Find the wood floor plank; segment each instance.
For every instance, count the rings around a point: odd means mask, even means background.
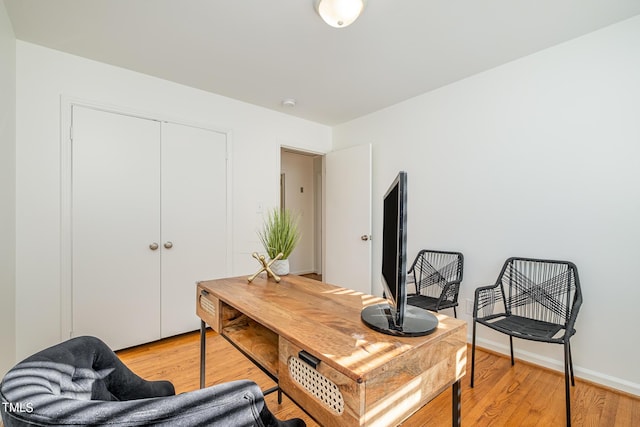
[[[472,390],[469,383],[471,352],[468,352],[467,376],[462,379],[462,425],[476,427],[532,427],[563,426],[565,422],[565,411],[564,378],[563,374],[519,361],[512,367],[508,357],[477,349],[475,386]],[[199,385],[199,334],[195,332],[133,348],[119,351],[118,356],[135,372],[146,379],[166,379],[172,381],[178,393],[197,389]],[[640,425],[640,398],[607,389],[576,379],[576,386],[571,389],[572,407],[572,426],[577,427],[585,426],[606,427],[635,427]],[[271,379],[216,333],[209,331],[207,335],[207,365],[206,386],[239,379],[252,379],[264,390],[276,385]],[[447,390],[403,423],[403,427],[449,427],[451,423],[451,391]],[[277,403],[277,393],[266,396],[267,405],[279,419],[303,418],[309,427],[319,426],[285,395],[282,405]]]
[[[628,396],[619,396],[618,401],[617,409],[615,412],[615,418],[610,418],[615,426],[636,426],[640,424],[640,406],[636,400]]]
[[[583,426],[598,426],[603,417],[602,415],[605,408],[606,392],[602,389],[597,389],[594,387],[589,387],[579,393],[574,393],[574,401],[577,400],[575,404],[577,406],[585,409],[571,417],[577,419]]]

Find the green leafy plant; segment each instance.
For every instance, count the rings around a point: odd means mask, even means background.
[[[258,232],[260,240],[269,257],[273,260],[280,252],[284,253],[282,259],[287,259],[299,241],[300,235],[298,225],[298,216],[294,215],[290,210],[286,209],[275,208],[268,213],[264,222],[263,229]]]

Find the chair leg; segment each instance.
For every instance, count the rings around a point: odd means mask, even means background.
[[[472,331],[473,329],[472,336],[472,357],[471,376],[470,387],[473,388],[474,386],[474,381],[475,359],[475,355],[476,333],[476,322],[474,319]]]
[[[568,340],[567,343],[569,354],[569,364],[570,370],[571,382],[572,386],[575,386],[574,372],[572,360],[572,355],[571,350],[570,343]]]
[[[454,312],[454,317],[457,318],[457,313],[455,305],[453,308]]]
[[[564,345],[565,373],[565,383],[566,405],[566,423],[567,427],[571,427],[570,392],[569,370],[570,368],[570,358],[571,360],[570,352],[570,348],[567,340]]]
[[[510,344],[510,349],[511,361],[511,365],[514,366],[514,359],[513,342],[513,337],[511,336],[509,336]]]

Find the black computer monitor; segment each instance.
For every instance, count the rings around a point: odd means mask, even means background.
[[[383,197],[382,267],[382,282],[387,303],[379,304],[366,307],[361,312],[362,321],[372,329],[387,334],[405,336],[420,336],[428,334],[434,331],[438,324],[437,318],[426,310],[407,305],[407,172],[400,171]]]
[[[406,302],[406,279],[407,205],[407,172],[400,172],[387,191],[383,199],[383,224],[382,247],[382,282],[387,300],[392,314],[394,323],[399,326],[403,324]]]

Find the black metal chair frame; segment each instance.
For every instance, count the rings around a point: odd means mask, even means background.
[[[572,262],[514,257],[507,259],[495,284],[476,289],[473,312],[473,322],[471,387],[474,386],[476,327],[478,323],[499,332],[509,335],[511,359],[511,365],[514,366],[513,337],[534,341],[559,344],[564,345],[564,360],[566,411],[566,420],[567,426],[571,425],[569,377],[572,387],[575,385],[570,343],[570,339],[575,333],[574,325],[582,302],[582,296],[577,268]]]
[[[457,317],[458,296],[463,273],[464,256],[459,252],[452,252],[423,249],[418,253],[407,274],[413,276],[415,285],[415,294],[408,295],[408,304],[437,312],[444,309],[453,308],[455,317]]]

